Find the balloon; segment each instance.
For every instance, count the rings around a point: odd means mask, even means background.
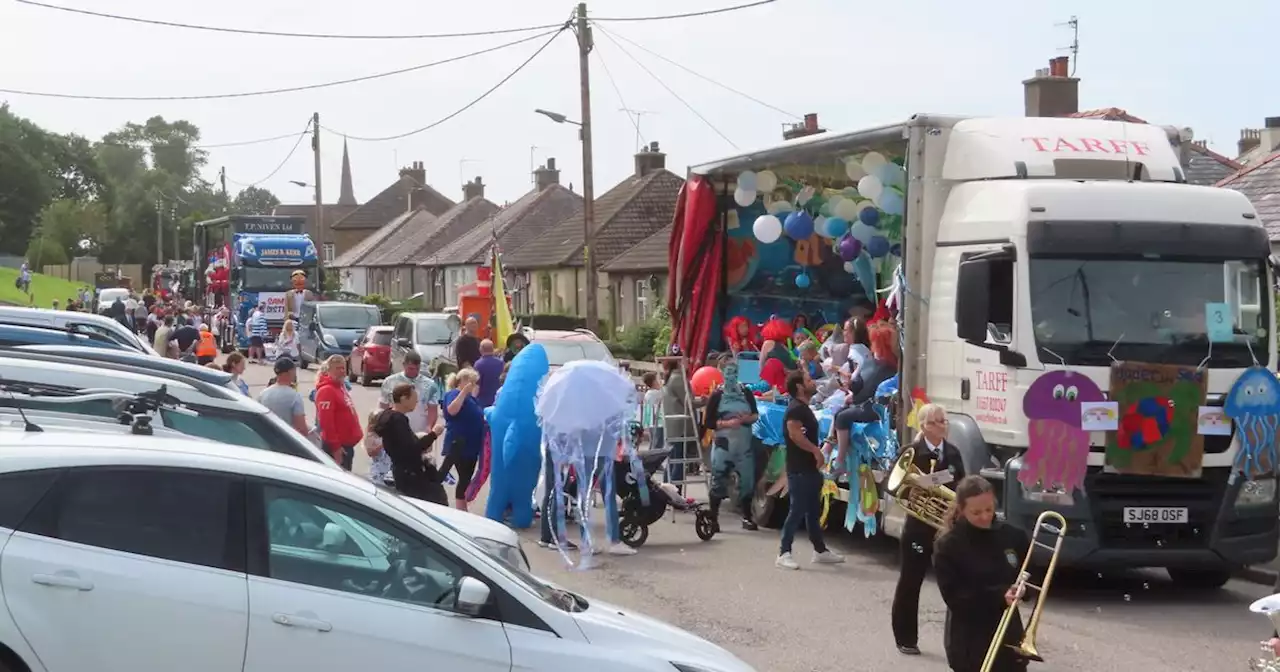
[[[737,189],[755,192],[758,188],[758,179],[756,174],[752,171],[747,170],[740,173],[737,179]]]
[[[900,167],[892,163],[885,163],[876,169],[874,173],[883,185],[901,187],[905,186],[905,171]]]
[[[809,287],[811,283],[811,281],[808,275],[804,273],[800,273],[795,279],[795,285],[801,289],[805,289]]]
[[[831,217],[824,220],[821,230],[824,236],[830,238],[839,238],[847,233],[849,228],[849,222],[839,217]]]
[[[880,219],[880,215],[878,210],[874,208],[864,208],[859,214],[859,221],[869,226],[874,227],[877,225]]]
[[[853,273],[855,269],[853,261],[845,261],[843,264],[843,268],[845,272],[849,273]]]
[[[900,257],[902,253],[902,247],[900,243],[896,243],[891,246],[890,250],[890,254]]]
[[[867,245],[867,250],[872,258],[879,258],[889,253],[891,245],[886,237],[877,235],[871,238]]]
[[[861,167],[866,174],[870,175],[874,175],[876,170],[887,162],[885,158],[882,154],[873,151],[866,154],[861,161]]]
[[[846,157],[844,160],[845,171],[848,178],[855,183],[861,179],[866,173],[861,164],[855,157]]]
[[[753,227],[753,233],[758,240],[766,244],[775,242],[781,237],[782,231],[782,224],[778,217],[771,215],[763,215],[756,218]]]
[[[834,215],[835,209],[842,201],[847,200],[844,195],[837,193],[826,200],[824,207],[828,212],[824,213],[828,216]]]
[[[776,188],[778,180],[776,174],[769,170],[765,170],[756,174],[756,185],[755,187],[758,192],[771,192]]]
[[[824,237],[828,237],[825,232],[825,228],[828,217],[820,215],[814,219],[814,231]]]
[[[901,216],[904,211],[904,199],[895,189],[885,189],[880,196],[880,207],[885,213],[890,215]]]
[[[788,236],[794,240],[803,240],[809,238],[814,232],[814,219],[806,212],[801,210],[790,213],[786,218],[785,223],[785,229]]]
[[[859,180],[857,188],[861,195],[873,201],[877,199],[883,190],[883,185],[877,177],[873,175],[866,175]]]
[[[798,195],[797,193],[796,200],[797,204],[804,205],[815,196],[816,190],[810,186],[805,186],[800,191]]]
[[[854,239],[865,245],[875,236],[880,235],[878,230],[860,221],[856,221],[851,224],[849,234]]]
[[[693,373],[690,379],[691,386],[693,393],[697,396],[704,397],[709,395],[717,387],[723,384],[724,380],[723,375],[718,368],[711,366],[703,366]]]
[[[734,193],[734,199],[736,204],[742,207],[747,207],[753,204],[757,197],[757,192],[753,190],[748,191],[740,186]]]
[[[839,218],[848,221],[856,220],[860,209],[859,202],[848,198],[841,198],[832,209],[832,215]]]
[[[862,247],[862,243],[858,240],[850,236],[846,236],[839,241],[839,253],[841,258],[846,261],[851,261],[857,257],[861,251]]]
[[[784,201],[775,201],[770,203],[767,208],[768,212],[773,215],[777,215],[790,212],[794,210],[794,206],[788,201],[782,200]]]

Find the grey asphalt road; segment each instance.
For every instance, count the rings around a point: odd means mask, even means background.
[[[555,551],[537,548],[535,531],[522,532],[535,573],[583,595],[662,619],[720,644],[764,672],[874,671],[933,672],[947,669],[941,647],[945,608],[931,579],[922,590],[920,624],[922,656],[909,658],[896,653],[888,617],[896,576],[897,544],[883,538],[861,539],[844,532],[828,536],[828,543],[849,558],[845,565],[822,567],[808,565],[808,539],[798,538],[795,548],[802,569],[791,573],[774,567],[777,531],[742,532],[729,518],[722,522],[725,531],[708,543],[697,540],[691,515],[678,514],[652,526],[649,540],[637,556],[599,558],[595,569],[570,571]],[[1247,669],[1247,659],[1258,655],[1258,643],[1271,634],[1268,622],[1247,612],[1248,603],[1270,592],[1266,587],[1235,580],[1221,590],[1195,594],[1172,586],[1162,571],[1101,574],[1060,573],[1052,585],[1037,643],[1047,662],[1031,667],[1045,672],[1163,670],[1217,672]],[[377,389],[356,386],[352,394],[363,415],[377,406]],[[246,378],[256,396],[271,374],[268,367],[251,366]],[[369,459],[357,450],[356,472],[366,473]],[[314,373],[302,372],[300,389],[310,391]]]

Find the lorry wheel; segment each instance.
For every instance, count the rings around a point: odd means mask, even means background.
[[[1199,569],[1165,568],[1174,584],[1180,587],[1195,590],[1205,590],[1221,588],[1231,579],[1232,571],[1224,569]]]
[[[771,484],[762,481],[757,486],[755,493],[752,499],[752,518],[758,526],[771,529],[777,529],[781,527],[789,507],[787,502],[783,497],[767,494]]]

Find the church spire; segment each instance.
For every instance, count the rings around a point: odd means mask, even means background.
[[[340,194],[338,201],[338,205],[349,205],[354,206],[358,204],[354,196],[353,189],[353,184],[347,142],[344,137]]]

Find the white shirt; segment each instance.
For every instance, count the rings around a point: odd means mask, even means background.
[[[926,438],[923,438],[924,442],[934,456],[938,457],[942,456],[942,445],[935,445]]]

